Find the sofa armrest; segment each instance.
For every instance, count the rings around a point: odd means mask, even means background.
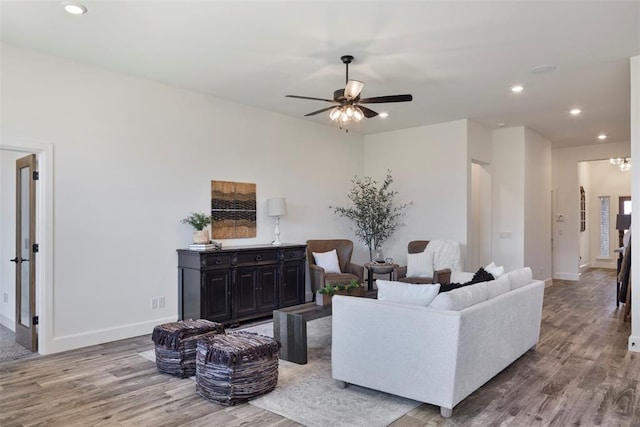
[[[439,283],[445,285],[450,283],[451,275],[451,269],[447,268],[446,269],[442,269],[440,270],[434,271],[433,279],[433,283]]]
[[[311,291],[315,294],[318,289],[322,288],[325,284],[325,273],[324,269],[314,264],[309,264],[310,279]]]
[[[415,305],[408,305],[373,299],[335,295],[332,300],[332,375],[334,379],[450,408],[454,407],[451,399],[453,395],[460,320],[460,313]],[[353,325],[367,325],[367,327],[358,327]]]
[[[349,261],[346,265],[346,269],[345,269],[344,273],[347,273],[355,275],[359,278],[359,283],[363,283],[364,281],[364,267],[350,262]]]

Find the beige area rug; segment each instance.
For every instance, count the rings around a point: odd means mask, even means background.
[[[345,390],[337,388],[331,374],[331,316],[309,322],[307,326],[308,344],[308,364],[302,365],[280,360],[278,384],[275,390],[265,395],[250,401],[251,405],[276,413],[309,427],[343,426],[384,427],[422,403],[350,384]],[[273,337],[273,327],[270,323],[250,327],[242,329]],[[154,349],[139,354],[150,360],[155,361]]]

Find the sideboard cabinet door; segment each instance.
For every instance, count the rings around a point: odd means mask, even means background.
[[[223,322],[231,317],[230,287],[231,283],[229,270],[224,269],[218,270],[205,271],[202,275],[202,306],[201,310],[203,318],[212,321]]]

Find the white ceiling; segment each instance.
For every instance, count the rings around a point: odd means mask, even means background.
[[[509,126],[528,126],[551,140],[556,147],[597,143],[597,133],[607,132],[609,142],[630,140],[629,58],[640,54],[640,1],[306,1],[202,1],[84,1],[89,13],[75,17],[64,12],[59,1],[1,1],[1,38],[5,42],[202,92],[224,99],[296,117],[329,105],[323,102],[285,98],[285,93],[330,99],[334,90],[344,86],[344,67],[339,56],[351,53],[356,59],[350,67],[350,77],[365,82],[362,97],[412,93],[414,102],[370,105],[376,112],[389,111],[388,119],[370,118],[351,127],[352,131],[367,134],[468,118],[497,129],[499,122]],[[531,69],[544,63],[558,67],[554,73],[534,74]],[[326,113],[304,119],[332,125]],[[517,82],[525,85],[525,92],[513,95],[508,88]],[[567,111],[576,106],[584,111],[580,117],[571,117]]]

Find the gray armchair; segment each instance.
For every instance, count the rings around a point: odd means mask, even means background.
[[[451,272],[450,268],[435,270],[432,278],[420,277],[406,277],[407,273],[407,266],[400,266],[395,268],[393,275],[394,280],[407,283],[418,284],[429,284],[433,283],[450,284]],[[408,253],[412,254],[422,252],[425,250],[429,241],[425,240],[416,240],[408,242]]]
[[[350,262],[354,246],[352,241],[344,239],[335,239],[331,240],[307,240],[307,257],[309,264],[310,279],[311,289],[315,296],[316,291],[327,284],[348,284],[351,280],[356,279],[359,283],[363,283],[364,277],[364,267]],[[326,273],[323,268],[316,265],[313,252],[320,253],[330,251],[336,249],[340,269],[342,273]]]

